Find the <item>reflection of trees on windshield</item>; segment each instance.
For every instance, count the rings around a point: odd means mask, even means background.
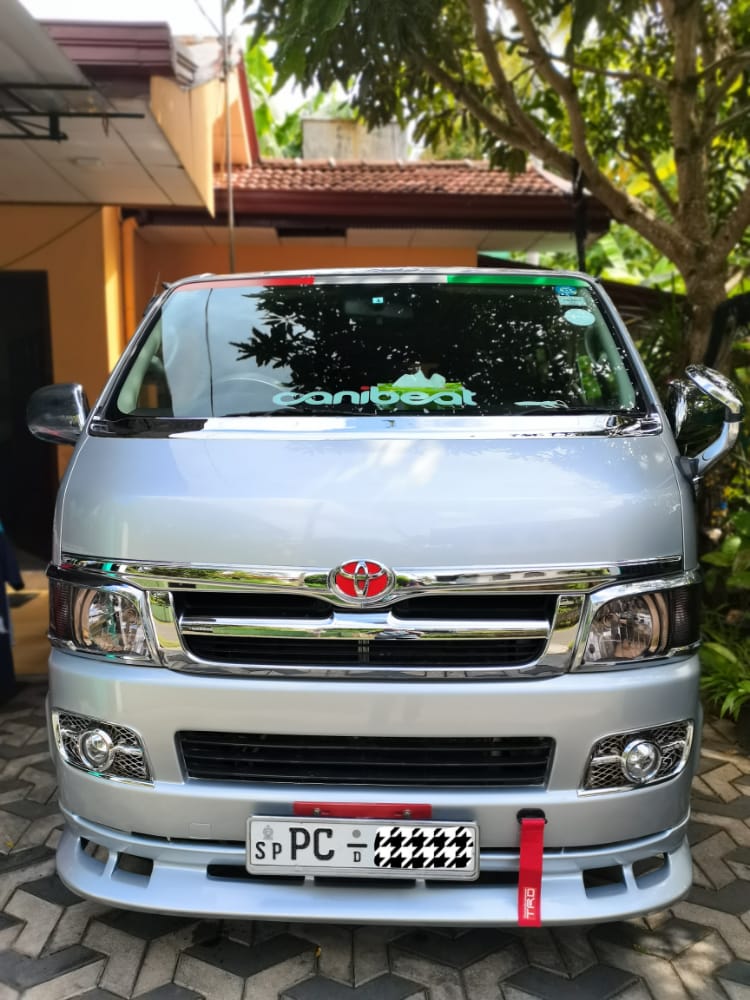
[[[518,401],[558,400],[571,407],[601,402],[601,392],[592,399],[582,386],[581,356],[586,356],[585,330],[565,321],[551,288],[487,288],[408,283],[383,285],[335,285],[270,287],[248,294],[263,321],[252,325],[249,339],[229,342],[238,350],[236,361],[253,360],[259,368],[284,370],[284,385],[293,392],[336,391],[394,382],[421,363],[450,383],[459,383],[474,392],[481,411],[508,411]],[[605,384],[605,400],[617,394]]]

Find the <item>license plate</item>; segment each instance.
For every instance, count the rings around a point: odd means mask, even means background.
[[[381,820],[318,819],[255,816],[248,819],[247,868],[252,874],[305,875],[335,875],[373,878],[395,876],[464,880],[475,880],[478,875],[478,829],[475,823],[443,823],[430,821],[388,823]]]

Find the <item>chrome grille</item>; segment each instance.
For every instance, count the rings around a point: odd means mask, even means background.
[[[223,663],[241,663],[278,666],[303,665],[352,667],[376,665],[390,666],[467,668],[487,665],[516,666],[532,662],[540,656],[544,648],[544,641],[528,640],[424,640],[418,641],[390,639],[379,641],[360,640],[356,641],[313,639],[238,639],[184,635],[186,649],[201,660]]]
[[[540,737],[464,737],[431,739],[247,734],[190,731],[177,733],[177,740],[187,776],[192,778],[304,784],[391,786],[455,786],[526,787],[546,784],[554,748],[553,739]]]
[[[556,598],[547,594],[499,594],[475,594],[420,596],[397,601],[391,608],[393,615],[400,620],[428,619],[433,620],[493,620],[549,619],[554,612]],[[195,590],[188,592],[174,592],[175,609],[179,617],[205,616],[280,619],[325,619],[330,616],[334,605],[321,598],[299,594],[205,591]],[[369,609],[348,608],[349,613],[363,615],[370,614]]]
[[[257,667],[330,667],[357,671],[370,668],[469,670],[473,668],[516,668],[535,663],[545,652],[557,604],[554,594],[471,594],[420,596],[400,600],[385,608],[341,607],[322,598],[306,595],[255,593],[191,592],[173,594],[175,614],[183,647],[196,660],[210,664],[224,664]]]

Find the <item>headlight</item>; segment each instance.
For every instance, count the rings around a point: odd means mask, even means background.
[[[663,595],[652,593],[619,598],[606,603],[597,611],[591,624],[584,658],[590,662],[635,659],[665,651],[669,631],[666,612],[666,605]]]
[[[589,626],[578,660],[580,669],[586,669],[586,665],[624,665],[628,662],[660,657],[696,646],[699,640],[699,596],[697,584],[683,585],[684,580],[673,584],[666,582],[661,590],[644,590],[642,585],[628,585],[593,594],[591,599],[592,607]]]
[[[142,595],[133,588],[114,586],[95,588],[75,584],[53,578],[50,582],[50,638],[52,642],[81,651],[137,661],[152,662],[142,607]]]

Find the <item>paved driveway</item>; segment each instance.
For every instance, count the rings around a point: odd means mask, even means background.
[[[686,902],[644,920],[558,930],[469,929],[455,930],[194,921],[109,910],[78,898],[63,887],[54,873],[54,847],[59,836],[60,818],[56,808],[54,772],[47,753],[43,710],[44,684],[31,684],[0,713],[0,950],[0,1000],[19,997],[38,1000],[84,997],[94,1000],[136,996],[164,1000],[192,1000],[203,997],[219,1000],[365,1000],[595,1000],[750,999],[750,760],[728,742],[732,726],[706,727],[700,777],[696,779],[691,833],[696,865],[694,887]]]

